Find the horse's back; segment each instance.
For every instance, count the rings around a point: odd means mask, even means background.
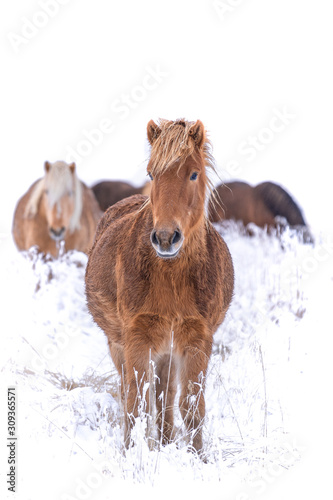
[[[246,227],[249,223],[255,223],[258,227],[276,226],[276,216],[283,216],[291,226],[297,225],[306,226],[300,209],[291,196],[279,185],[271,182],[264,182],[253,187],[244,182],[238,181],[234,181],[218,186],[216,190],[221,205],[214,210],[211,202],[211,221],[216,222],[226,219],[232,219],[242,221]]]
[[[138,188],[133,187],[130,183],[122,181],[102,181],[92,186],[92,190],[102,210],[105,211],[111,206],[124,199],[136,194],[139,194],[141,190]]]
[[[226,219],[243,220],[246,225],[250,221],[252,209],[252,187],[247,183],[239,181],[234,181],[229,183],[221,184],[215,189],[217,200],[215,203],[213,199],[211,199],[209,209],[210,218],[211,222],[218,222]]]
[[[298,225],[305,226],[305,222],[300,208],[295,201],[287,191],[279,185],[268,181],[257,185],[254,188],[255,197],[263,201],[274,217],[279,216],[284,217],[291,226]]]
[[[81,181],[81,184],[83,192],[83,215],[84,213],[88,214],[91,220],[94,227],[94,232],[98,222],[101,218],[103,214],[93,192],[86,184]]]

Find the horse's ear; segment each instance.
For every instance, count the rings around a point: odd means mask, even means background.
[[[147,136],[150,144],[153,145],[154,141],[157,139],[161,132],[161,130],[157,124],[152,120],[150,120],[147,126]]]
[[[74,174],[76,167],[76,165],[74,161],[73,164],[72,162],[69,166],[69,170],[70,169],[72,174]]]
[[[205,141],[205,137],[206,137],[205,133],[205,129],[203,123],[199,120],[197,120],[195,124],[191,127],[189,131],[189,135],[192,136],[192,137],[196,144],[199,149],[202,147]]]
[[[51,163],[49,161],[45,161],[44,165],[44,169],[46,173],[48,173],[51,167]]]

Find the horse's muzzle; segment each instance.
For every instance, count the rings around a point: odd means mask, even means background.
[[[150,237],[152,245],[156,252],[158,256],[164,259],[169,259],[173,258],[177,256],[182,246],[184,239],[183,235],[180,229],[176,229],[175,231],[160,230],[158,231],[154,229],[152,232]]]
[[[60,241],[60,240],[64,239],[64,237],[66,229],[65,227],[61,227],[60,229],[55,229],[51,227],[49,230],[49,233],[52,239],[56,241]]]

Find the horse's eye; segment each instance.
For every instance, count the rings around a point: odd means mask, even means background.
[[[191,174],[190,179],[191,181],[195,181],[197,179],[198,175],[198,174],[199,173],[195,172]]]
[[[49,190],[47,189],[45,189],[44,192],[47,196],[49,192]]]
[[[153,180],[153,177],[151,173],[149,171],[147,175],[149,176],[150,180]]]
[[[71,189],[68,193],[68,194],[71,198],[73,196],[73,192]]]

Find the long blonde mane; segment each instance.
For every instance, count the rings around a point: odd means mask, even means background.
[[[64,195],[66,195],[72,190],[74,198],[74,209],[69,226],[69,230],[71,233],[80,228],[80,221],[83,205],[83,199],[82,184],[78,178],[75,171],[71,171],[68,164],[62,161],[58,161],[50,165],[49,171],[45,173],[45,176],[37,182],[33,189],[30,197],[27,203],[25,211],[25,217],[29,218],[33,217],[37,214],[40,200],[45,190],[48,190],[48,201],[51,209]]]

